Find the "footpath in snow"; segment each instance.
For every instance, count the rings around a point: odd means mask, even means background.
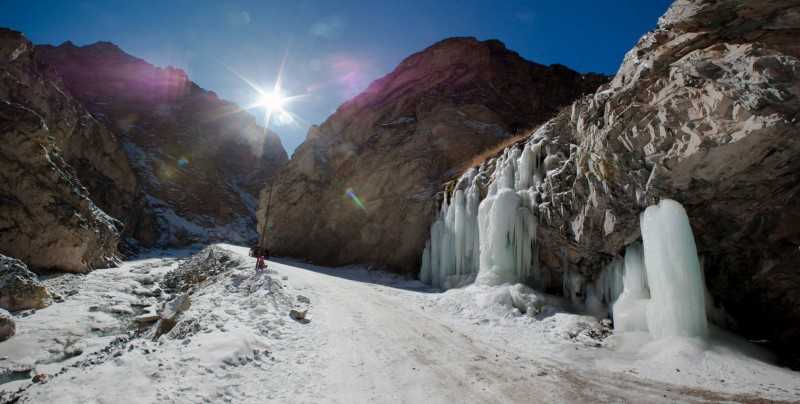
[[[16,313],[17,335],[0,344],[0,402],[116,403],[171,402],[299,403],[426,402],[746,402],[761,399],[800,402],[800,374],[771,365],[767,354],[717,329],[710,339],[680,339],[649,341],[647,335],[614,336],[608,326],[591,317],[565,313],[557,298],[539,296],[520,286],[468,287],[441,293],[418,282],[359,267],[325,268],[292,261],[270,262],[270,271],[256,275],[246,248],[217,244],[203,250],[160,253],[125,263],[119,268],[97,270],[87,275],[60,275],[44,281],[65,300],[40,311]],[[307,321],[296,321],[289,314],[292,309],[307,313]]]

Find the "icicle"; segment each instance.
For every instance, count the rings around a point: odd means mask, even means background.
[[[614,327],[618,332],[635,331],[648,331],[646,311],[650,296],[647,284],[642,245],[637,242],[626,247],[623,280],[624,290],[613,306],[613,313]]]
[[[428,240],[425,247],[423,251],[421,267],[420,274],[420,280],[425,283],[431,284],[431,267],[430,263],[431,259],[430,254],[431,246],[431,242],[432,241]]]
[[[443,241],[443,231],[444,223],[441,217],[433,223],[431,230],[431,251],[430,255],[431,269],[431,285],[438,287],[442,287],[442,281],[441,258],[440,258],[442,251],[441,245]]]
[[[453,232],[454,236],[455,274],[458,275],[465,271],[466,244],[466,204],[464,192],[460,189],[455,191],[453,202],[453,217],[454,215]]]
[[[534,214],[538,196],[537,187],[543,176],[540,160],[542,145],[531,143],[521,148],[514,146],[507,149],[495,160],[485,199],[481,201],[481,181],[486,174],[476,169],[469,170],[458,181],[451,199],[445,199],[436,220],[432,226],[429,251],[426,257],[424,250],[421,278],[440,288],[449,288],[463,285],[483,272],[483,280],[492,284],[508,282],[540,281],[544,278],[538,271],[538,254],[535,243],[537,219]]]
[[[652,298],[647,307],[647,322],[651,335],[656,338],[668,336],[705,336],[708,331],[705,309],[704,286],[694,239],[687,215],[681,203],[664,198],[658,205],[648,207],[641,217],[641,231],[643,239],[646,274]]]
[[[584,282],[583,276],[579,273],[567,270],[567,271],[563,273],[562,291],[563,295],[569,299],[574,306],[581,306],[584,302],[582,290],[582,286]]]
[[[534,154],[528,146],[524,147],[518,162],[518,180],[516,184],[516,190],[523,190],[528,188],[532,185],[532,178],[534,170]]]

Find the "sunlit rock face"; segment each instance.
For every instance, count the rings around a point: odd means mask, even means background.
[[[117,135],[135,171],[139,184],[138,201],[142,209],[108,212],[125,223],[125,236],[131,236],[144,245],[174,245],[221,240],[244,243],[255,239],[255,214],[258,191],[288,159],[277,135],[257,125],[254,117],[193,83],[182,70],[171,68],[161,69],[126,53],[113,44],[105,42],[79,47],[68,42],[58,46],[36,46],[37,62],[50,67],[62,77],[66,91],[83,103],[96,119],[103,123]]]
[[[0,253],[20,259],[33,269],[46,269],[80,272],[115,263],[122,224],[108,214],[134,210],[136,178],[117,137],[87,112],[80,103],[66,93],[63,84],[55,73],[36,64],[34,46],[19,32],[0,28],[0,163]]]
[[[434,198],[443,180],[457,176],[474,156],[538,125],[581,94],[592,91],[607,78],[596,75],[582,75],[562,66],[544,66],[525,60],[498,41],[479,41],[473,38],[451,38],[405,59],[392,73],[372,83],[366,91],[344,104],[322,124],[311,128],[305,141],[296,151],[287,167],[280,173],[273,193],[268,240],[274,253],[307,258],[324,264],[373,263],[411,272],[417,271],[436,203]],[[266,205],[269,192],[263,192],[262,207]]]
[[[614,79],[595,93],[575,102],[514,148],[522,150],[535,142],[544,152],[539,163],[547,166],[545,175],[535,192],[536,240],[539,270],[549,282],[544,288],[553,291],[561,289],[567,278],[595,279],[613,258],[620,258],[626,246],[640,238],[640,212],[666,197],[682,203],[688,214],[699,254],[704,258],[705,280],[714,302],[721,303],[735,321],[735,329],[751,338],[768,340],[784,352],[783,359],[800,364],[800,258],[800,68],[800,1],[677,1],[660,20],[657,29],[645,35],[627,55]],[[478,171],[492,175],[495,166],[513,151],[507,149],[501,156],[486,161]]]

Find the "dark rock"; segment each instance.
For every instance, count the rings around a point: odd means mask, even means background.
[[[32,309],[40,309],[48,306],[52,301],[50,292],[38,279],[36,275],[28,269],[24,263],[16,259],[0,255],[0,307],[10,311],[16,311]]]
[[[33,376],[32,381],[34,383],[41,384],[46,383],[48,379],[48,375],[43,373],[40,373]]]
[[[241,261],[233,256],[230,252],[222,248],[214,246],[209,246],[193,256],[188,260],[180,264],[178,268],[166,274],[162,282],[162,286],[165,290],[174,292],[176,291],[185,292],[198,285],[210,278],[233,269],[241,265]]]
[[[306,318],[306,315],[308,310],[301,310],[291,309],[289,313],[289,316],[296,321],[305,324],[309,322],[310,322],[310,320]]]
[[[159,314],[159,319],[156,325],[154,339],[158,338],[162,335],[171,331],[178,321],[178,317],[184,312],[190,308],[191,302],[189,295],[179,295],[165,304]]]
[[[0,342],[4,341],[10,338],[15,335],[16,329],[16,325],[14,321],[12,316],[7,311],[0,309]]]
[[[169,338],[188,341],[187,338],[201,331],[202,327],[200,323],[197,319],[192,318],[190,319],[186,319],[179,322],[176,325],[167,335]]]

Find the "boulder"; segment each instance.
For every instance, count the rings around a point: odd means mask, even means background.
[[[215,246],[209,246],[204,249],[179,265],[178,268],[166,274],[161,284],[165,290],[173,292],[186,292],[210,278],[214,277],[222,273],[233,270],[243,263],[226,249]]]
[[[35,274],[29,270],[24,263],[16,259],[2,255],[0,255],[0,307],[10,311],[15,311],[31,309],[40,309],[48,306],[51,302],[51,295],[47,288],[40,282]]]
[[[181,294],[164,304],[159,314],[159,320],[155,327],[155,333],[154,338],[156,339],[172,330],[178,322],[178,318],[180,315],[191,307],[191,298],[186,294]]]
[[[308,310],[303,310],[291,309],[289,313],[290,318],[291,318],[298,322],[305,324],[309,322],[310,322],[310,320],[306,318],[306,315]]]
[[[10,338],[15,335],[16,329],[16,325],[14,320],[10,313],[4,310],[0,309],[0,342],[4,341]]]

